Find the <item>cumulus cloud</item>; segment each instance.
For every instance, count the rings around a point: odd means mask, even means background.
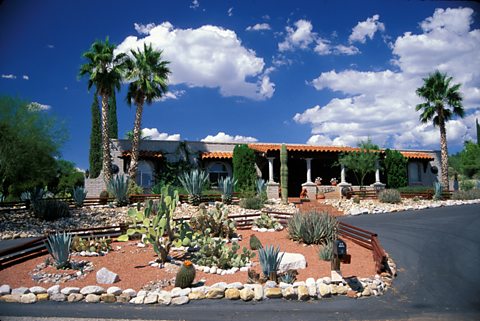
[[[22,79],[27,80],[29,80],[29,76],[28,75],[24,75],[23,74]]]
[[[248,26],[246,29],[246,31],[256,31],[271,30],[271,28],[269,24],[267,23],[258,23],[252,26]]]
[[[397,38],[392,47],[393,62],[400,70],[366,71],[348,70],[323,72],[310,83],[318,90],[329,90],[340,93],[340,97],[334,98],[324,105],[316,105],[293,117],[297,123],[310,125],[312,134],[307,143],[312,144],[345,145],[354,146],[361,140],[370,138],[379,145],[400,148],[439,148],[439,131],[430,124],[422,124],[419,120],[419,112],[415,112],[415,106],[423,101],[416,95],[415,90],[423,84],[422,78],[437,69],[453,77],[455,83],[462,83],[461,91],[464,98],[463,104],[467,112],[467,117],[461,120],[455,119],[447,123],[447,134],[449,145],[461,145],[465,139],[470,139],[475,136],[474,118],[480,116],[480,39],[480,29],[470,30],[472,20],[473,10],[466,8],[457,9],[437,9],[433,15],[421,22],[422,34],[413,34],[409,31]]]
[[[11,74],[2,74],[1,77],[5,79],[16,79],[17,77],[15,75]]]
[[[173,141],[177,141],[181,140],[181,135],[179,134],[174,134],[170,135],[166,133],[160,133],[157,128],[143,128],[142,131],[142,137],[149,137],[151,141],[152,140],[162,140]]]
[[[294,23],[294,27],[287,26],[286,29],[287,33],[286,37],[284,41],[278,44],[279,51],[287,51],[292,50],[298,48],[303,49],[307,49],[310,44],[313,43],[316,38],[316,34],[312,32],[313,28],[312,23],[306,20],[300,19]]]
[[[352,33],[349,37],[349,42],[352,43],[356,41],[361,43],[365,43],[367,37],[373,40],[374,34],[378,31],[384,31],[385,27],[383,23],[379,21],[380,16],[377,14],[369,18],[365,21],[360,22],[352,29]]]
[[[50,105],[43,104],[36,102],[31,102],[28,106],[28,108],[32,111],[44,111],[52,109]]]
[[[192,9],[197,9],[200,5],[199,1],[197,0],[193,0],[190,6],[188,6]]]
[[[134,22],[134,27],[137,32],[141,35],[145,35],[149,33],[150,31],[151,30],[156,26],[155,23],[150,23],[146,25],[135,23]]]
[[[151,43],[155,49],[162,50],[164,59],[171,62],[169,66],[172,72],[169,78],[170,85],[185,84],[190,87],[198,87],[219,88],[222,96],[239,96],[257,100],[262,100],[271,97],[270,93],[262,88],[264,78],[263,72],[265,64],[263,58],[258,57],[253,50],[244,47],[234,31],[211,25],[205,25],[195,29],[185,29],[175,28],[168,21],[152,28],[145,37],[141,38],[134,36],[129,36],[117,47],[116,52],[122,52],[129,53],[131,49],[143,48],[143,43]]]
[[[257,139],[253,137],[237,135],[233,136],[227,134],[223,132],[218,132],[215,136],[211,135],[207,136],[200,141],[205,142],[219,142],[240,143],[248,143],[255,142],[259,141]]]
[[[168,99],[176,100],[178,99],[185,94],[185,90],[171,90],[173,91],[169,91],[163,96],[159,99],[156,101],[161,101],[170,100]]]

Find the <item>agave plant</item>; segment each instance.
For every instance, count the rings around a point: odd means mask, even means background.
[[[71,235],[64,232],[62,234],[58,232],[54,234],[50,234],[47,238],[47,242],[45,244],[48,251],[54,260],[57,269],[64,269],[69,267],[70,250],[72,239]]]
[[[434,185],[434,199],[436,200],[440,200],[442,197],[442,186],[440,182],[435,182]]]
[[[226,177],[225,180],[222,176],[218,181],[218,186],[222,193],[222,202],[225,204],[231,204],[234,190],[236,185],[238,181],[237,179],[230,177]]]
[[[78,207],[82,207],[85,199],[88,192],[82,187],[77,187],[79,186],[73,188],[73,198],[76,206]]]
[[[204,171],[195,169],[189,172],[184,172],[180,175],[179,179],[183,187],[187,190],[188,194],[188,202],[193,205],[197,206],[201,201],[202,193],[205,185],[206,185],[208,178],[208,174]]]
[[[30,204],[34,205],[37,201],[46,198],[48,191],[43,189],[44,188],[35,187],[30,191],[26,191],[22,193],[20,197],[22,201],[26,202],[27,210],[30,206]]]
[[[269,278],[272,272],[276,273],[279,267],[281,261],[283,257],[283,252],[280,256],[280,251],[279,247],[276,248],[272,245],[259,249],[259,257],[262,270],[265,277]]]
[[[128,204],[128,179],[123,175],[117,175],[109,181],[107,188],[110,193],[114,195],[117,205],[118,206],[122,206]]]
[[[329,240],[322,246],[318,253],[320,259],[324,261],[331,261],[333,256],[333,241]]]
[[[256,191],[258,196],[262,196],[266,191],[267,186],[266,185],[266,181],[262,179],[257,179],[256,184]]]

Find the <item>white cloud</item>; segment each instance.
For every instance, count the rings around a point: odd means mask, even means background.
[[[138,34],[143,35],[147,35],[150,31],[151,30],[156,27],[155,23],[150,23],[146,25],[135,23],[134,22],[134,27]]]
[[[380,16],[377,14],[369,18],[365,21],[360,22],[352,29],[352,33],[349,37],[349,42],[352,43],[356,41],[363,43],[365,43],[367,37],[373,40],[374,34],[378,31],[384,31],[385,27],[383,23],[378,21]]]
[[[415,111],[415,106],[422,101],[414,91],[423,84],[423,78],[436,69],[441,70],[454,78],[454,83],[462,83],[461,91],[464,98],[463,104],[468,114],[464,119],[454,119],[447,123],[447,136],[449,145],[461,145],[465,139],[470,139],[475,136],[474,117],[480,117],[480,38],[480,30],[471,30],[464,25],[471,26],[473,10],[466,8],[454,9],[437,9],[433,16],[424,20],[421,24],[423,33],[416,35],[408,32],[396,39],[392,48],[393,63],[399,67],[398,71],[387,70],[379,71],[361,71],[351,70],[323,72],[310,83],[318,90],[330,90],[341,93],[341,97],[333,99],[324,105],[317,105],[295,115],[293,119],[298,123],[311,125],[312,136],[307,142],[311,144],[346,145],[354,146],[360,141],[370,137],[376,143],[382,146],[390,146],[398,148],[429,148],[439,149],[439,130],[430,124],[422,124],[419,120],[420,112]]]
[[[168,99],[176,100],[178,99],[185,94],[185,90],[171,90],[173,91],[169,91],[163,96],[159,99],[156,101],[161,101],[170,100]]]
[[[335,48],[334,52],[338,54],[351,55],[355,55],[360,53],[360,51],[357,47],[353,46],[337,45]]]
[[[180,134],[176,134],[170,135],[166,133],[160,133],[157,128],[143,128],[142,131],[142,137],[147,137],[147,136],[152,140],[162,140],[173,141],[177,141],[181,140],[181,136]]]
[[[47,47],[50,49],[52,49],[56,47],[52,44],[48,44]]]
[[[201,140],[203,142],[220,142],[241,143],[248,143],[255,142],[259,141],[256,138],[247,136],[243,136],[237,135],[233,136],[226,134],[223,132],[218,132],[215,136],[209,135]]]
[[[252,26],[248,26],[246,29],[246,31],[256,31],[271,30],[271,28],[269,24],[267,23],[258,23]]]
[[[2,73],[1,78],[8,79],[16,79],[17,77],[15,75],[11,74],[3,74]]]
[[[310,44],[313,43],[316,37],[316,34],[312,32],[313,27],[310,21],[300,19],[294,23],[296,29],[289,26],[286,27],[287,34],[285,40],[277,45],[280,52],[285,51],[293,50],[297,48],[303,49],[307,49]]]
[[[129,53],[131,49],[142,48],[144,43],[151,43],[154,48],[163,51],[163,58],[171,62],[169,66],[172,72],[169,78],[170,84],[185,84],[191,87],[198,87],[219,88],[222,96],[240,96],[258,100],[269,99],[268,95],[263,95],[262,84],[262,74],[265,64],[263,58],[259,58],[253,50],[244,47],[234,31],[211,25],[205,25],[195,29],[185,29],[175,28],[167,21],[149,30],[149,34],[144,37],[129,36],[118,46],[116,52],[124,52]]]
[[[230,18],[233,14],[233,9],[235,8],[231,7],[230,7],[227,12],[227,13]]]
[[[29,76],[28,75],[24,75],[23,74],[22,79],[27,80],[29,80]]]
[[[42,104],[41,104],[37,102],[31,102],[28,106],[28,108],[32,111],[44,111],[52,109],[50,105]]]
[[[190,6],[188,6],[192,9],[196,9],[201,6],[200,5],[200,4],[198,0],[193,0]]]

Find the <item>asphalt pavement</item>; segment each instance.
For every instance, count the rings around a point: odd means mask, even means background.
[[[379,297],[363,298],[358,300],[339,297],[306,302],[279,300],[246,303],[223,300],[206,300],[193,302],[179,307],[152,306],[120,304],[100,304],[44,302],[31,305],[0,303],[0,320],[45,320],[53,317],[57,320],[73,319],[98,320],[98,318],[140,320],[313,320],[480,320],[480,204],[432,209],[341,218],[344,222],[378,233],[381,244],[396,262],[399,272],[392,288],[384,295]]]

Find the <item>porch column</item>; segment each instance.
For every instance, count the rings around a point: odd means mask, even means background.
[[[376,166],[375,175],[375,183],[370,185],[373,187],[377,190],[381,190],[385,188],[386,185],[380,182],[380,166],[378,158],[375,162],[375,168]]]
[[[346,169],[344,165],[342,163],[341,168],[341,180],[340,184],[342,185],[343,183],[343,185],[348,184],[346,181]]]
[[[275,158],[276,157],[268,157],[269,167],[269,175],[267,185],[267,198],[270,199],[278,199],[279,197],[279,183],[274,182],[274,177],[273,162]]]
[[[301,193],[305,189],[307,193],[307,197],[310,199],[316,199],[317,188],[315,183],[312,182],[311,177],[311,164],[312,158],[305,158],[307,170],[306,173],[306,182],[302,184],[302,189]]]
[[[273,166],[273,162],[275,158],[273,157],[268,157],[267,160],[268,158],[269,168],[269,175],[268,182],[274,183],[275,181],[274,182]]]

